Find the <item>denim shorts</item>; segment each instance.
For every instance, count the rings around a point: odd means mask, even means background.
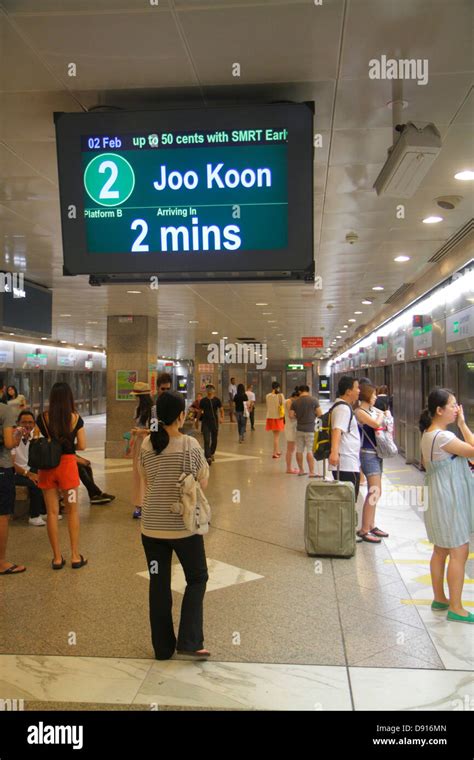
[[[376,452],[369,452],[361,449],[360,454],[361,469],[365,476],[376,475],[381,475],[383,471],[383,460],[377,456]]]

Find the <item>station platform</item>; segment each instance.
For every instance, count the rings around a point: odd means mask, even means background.
[[[271,459],[271,435],[264,430],[264,407],[257,407],[255,432],[247,432],[244,444],[239,444],[236,423],[221,425],[216,460],[212,466],[207,494],[214,515],[205,542],[210,577],[204,604],[205,645],[213,655],[207,663],[154,660],[148,620],[148,579],[138,520],[133,520],[130,499],[132,464],[129,459],[104,459],[105,415],[86,418],[87,451],[98,485],[117,497],[110,505],[90,506],[85,488],[80,487],[81,550],[90,563],[78,572],[71,572],[66,518],[60,524],[61,543],[68,565],[60,572],[50,571],[51,552],[45,528],[30,526],[25,518],[11,521],[8,557],[27,565],[27,572],[2,582],[2,625],[0,629],[0,667],[3,698],[24,700],[24,710],[334,710],[471,710],[474,703],[472,630],[446,621],[445,614],[430,611],[432,595],[429,571],[430,545],[426,538],[420,497],[423,475],[398,456],[386,462],[376,523],[391,535],[379,545],[357,544],[355,557],[346,561],[307,557],[303,541],[304,494],[309,478],[285,474],[285,440],[281,435],[282,459]],[[173,571],[174,614],[177,619],[185,581],[178,564]],[[467,565],[464,606],[473,609],[473,553]],[[358,512],[366,492],[362,485]]]

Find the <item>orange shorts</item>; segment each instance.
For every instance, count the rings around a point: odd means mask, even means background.
[[[38,485],[40,489],[49,489],[58,488],[64,490],[70,490],[78,487],[80,482],[76,457],[72,454],[63,454],[60,460],[60,464],[55,468],[44,470],[39,469],[38,476]]]

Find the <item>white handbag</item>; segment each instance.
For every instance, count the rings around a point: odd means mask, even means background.
[[[208,532],[211,515],[211,509],[206,497],[199,483],[195,478],[192,472],[190,442],[189,436],[184,435],[183,450],[184,455],[183,464],[183,471],[177,483],[179,490],[179,494],[178,501],[171,505],[170,510],[171,512],[182,516],[185,528],[195,534],[203,535]],[[189,472],[186,474],[186,459],[188,463]]]

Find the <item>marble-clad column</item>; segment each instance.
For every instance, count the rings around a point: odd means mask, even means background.
[[[123,433],[131,429],[136,401],[116,401],[116,370],[137,370],[137,381],[148,382],[148,369],[150,364],[156,364],[157,354],[157,317],[135,316],[130,317],[108,316],[107,321],[107,368],[106,429],[105,458],[121,457],[124,452],[124,446]]]

